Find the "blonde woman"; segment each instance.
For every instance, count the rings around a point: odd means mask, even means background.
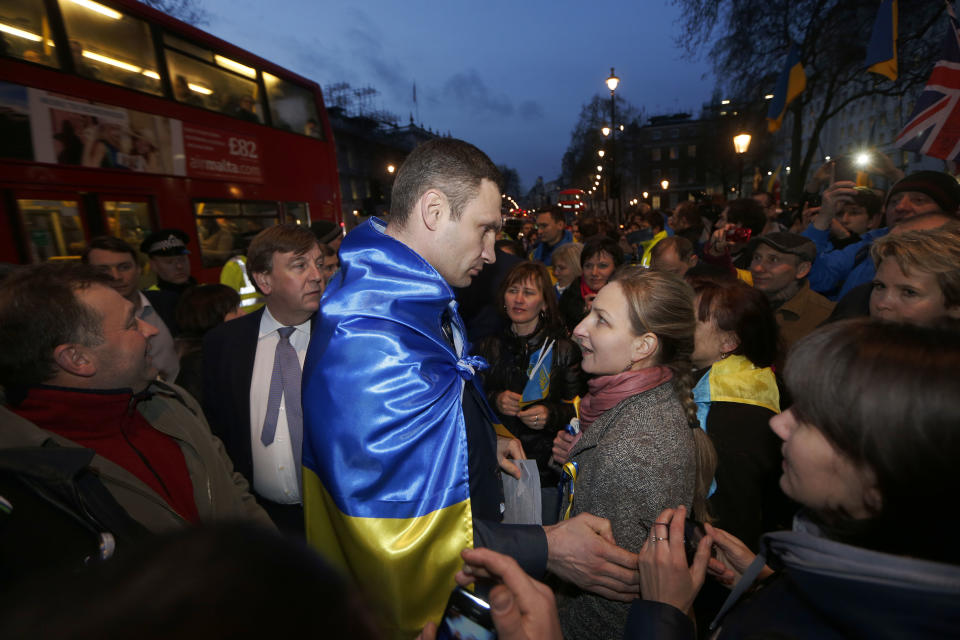
[[[553,274],[556,280],[554,287],[558,297],[581,275],[580,257],[584,246],[579,243],[568,243],[557,248],[552,255],[552,264]]]
[[[870,251],[876,266],[876,273],[870,298],[870,316],[881,320],[925,326],[956,324],[960,318],[960,224],[953,223],[938,229],[912,231],[889,235],[875,242]]]
[[[692,390],[691,360],[696,322],[692,288],[674,275],[631,267],[624,269],[599,291],[590,311],[572,333],[583,354],[582,369],[594,376],[580,405],[582,435],[571,442],[560,434],[555,442],[554,455],[569,473],[575,465],[575,481],[566,486],[565,499],[572,502],[569,516],[586,512],[609,519],[616,544],[632,552],[639,551],[658,515],[666,506],[685,504],[699,520],[706,519],[706,498],[715,465],[715,453],[708,437],[698,425]],[[558,601],[565,639],[621,637],[630,603],[615,602],[572,588],[562,590]]]

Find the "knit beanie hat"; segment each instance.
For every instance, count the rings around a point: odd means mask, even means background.
[[[934,200],[944,213],[954,214],[960,206],[960,183],[948,174],[936,171],[920,171],[904,177],[892,186],[886,200],[888,204],[892,196],[900,192],[911,191],[923,193]]]

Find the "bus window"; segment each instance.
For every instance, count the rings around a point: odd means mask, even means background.
[[[106,217],[107,227],[110,234],[123,240],[133,247],[137,248],[152,229],[150,217],[149,206],[147,202],[116,201],[104,200],[102,204],[103,210]]]
[[[0,7],[0,54],[21,59],[26,61],[54,67],[58,67],[48,19],[44,4],[35,0],[5,0]]]
[[[294,222],[301,225],[310,225],[309,204],[305,202],[285,202],[285,222]]]
[[[33,263],[41,262],[57,257],[77,257],[86,249],[86,240],[82,221],[79,214],[78,202],[74,200],[48,200],[18,199],[17,203],[22,225],[28,240],[31,259]]]
[[[276,202],[268,202],[207,201],[194,203],[196,221],[202,261],[204,268],[223,266],[233,255],[245,255],[250,242],[259,232],[268,227],[279,223],[279,208]]]
[[[277,77],[264,71],[263,77],[273,125],[278,128],[311,136],[316,138],[323,139],[323,131],[320,125],[314,96],[310,91],[295,84]]]
[[[175,99],[183,103],[202,107],[253,122],[262,123],[263,119],[255,69],[170,35],[164,35],[164,41],[167,46],[166,56]]]
[[[154,50],[151,32],[147,23],[90,0],[80,3],[69,0],[60,0],[60,7],[69,39],[70,47],[75,67],[78,73],[87,77],[158,95],[162,95],[162,90]]]

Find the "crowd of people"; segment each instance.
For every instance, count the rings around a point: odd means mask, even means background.
[[[540,211],[515,239],[501,232],[499,172],[483,151],[448,137],[419,145],[396,172],[389,218],[370,220],[344,236],[327,224],[268,226],[223,270],[223,284],[198,284],[189,271],[190,235],[175,229],[155,231],[137,249],[112,236],[91,239],[81,261],[14,268],[0,283],[0,557],[3,637],[147,635],[232,636],[242,632],[317,632],[318,623],[336,636],[434,639],[451,588],[475,582],[501,638],[890,637],[952,637],[960,620],[960,563],[944,498],[960,451],[960,183],[944,172],[897,175],[885,192],[827,180],[819,206],[784,212],[767,192],[722,204],[683,202],[670,212],[634,206],[621,227],[587,213],[571,220],[557,207]],[[538,495],[523,513],[507,512],[506,475],[522,480],[535,467]],[[141,291],[142,252],[157,283]],[[49,598],[71,603],[51,612]]]

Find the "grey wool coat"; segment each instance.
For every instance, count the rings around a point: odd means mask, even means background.
[[[693,436],[671,380],[659,386],[626,399],[601,415],[590,427],[571,451],[570,460],[579,463],[571,516],[585,512],[610,520],[614,537],[618,545],[634,553],[639,552],[656,517],[666,508],[681,505],[691,508],[695,488],[696,460]],[[612,601],[566,584],[558,596],[563,633],[566,640],[621,638],[631,604]]]

